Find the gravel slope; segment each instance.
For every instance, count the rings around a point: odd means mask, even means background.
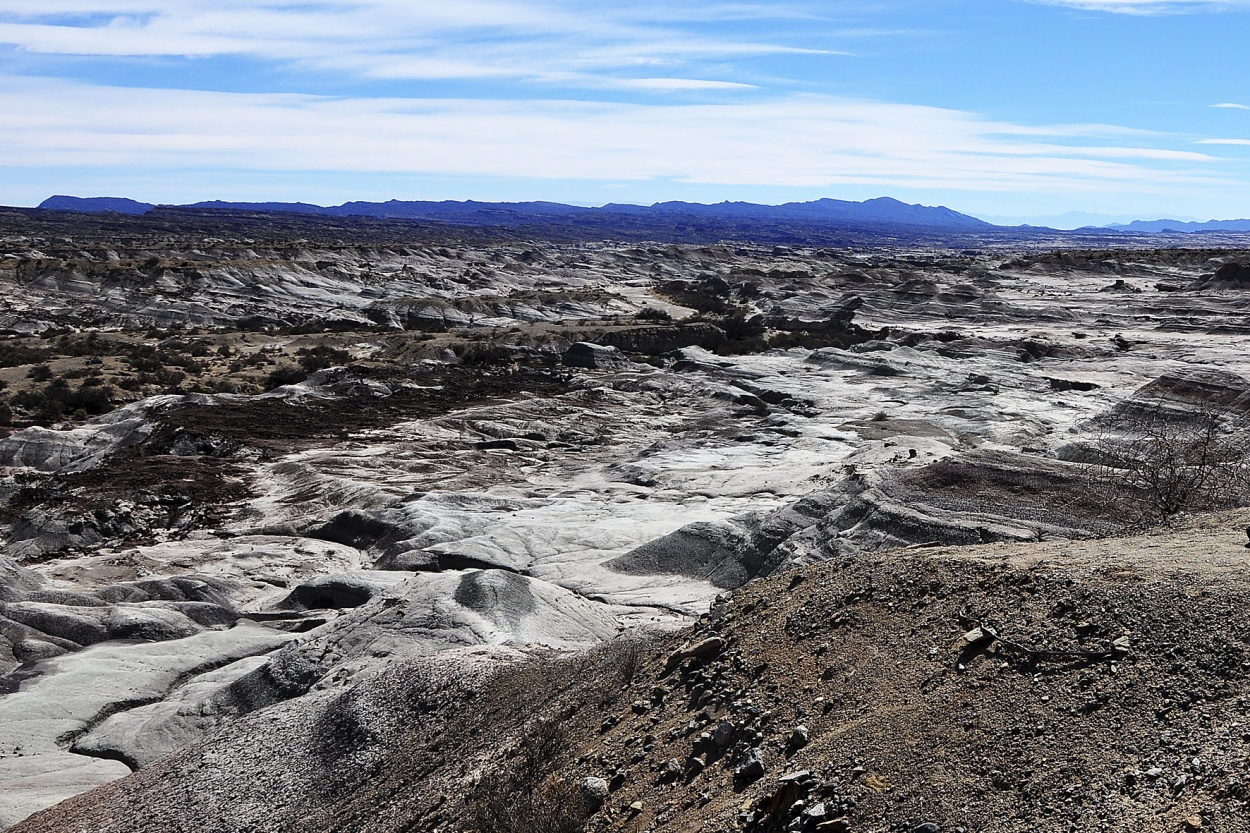
[[[637,656],[618,647],[569,661],[531,659],[494,674],[464,669],[472,656],[442,657],[402,666],[336,695],[329,692],[264,711],[134,775],[37,815],[14,831],[377,831],[465,829],[465,796],[477,779],[526,760],[513,751],[520,737],[553,734],[551,718],[568,734],[550,760],[552,785],[602,777],[613,786],[607,801],[585,822],[589,830],[769,830],[932,831],[1245,830],[1250,756],[1247,605],[1250,600],[1242,512],[1196,517],[1174,531],[1125,539],[903,551],[821,565],[747,585],[685,632],[651,638]],[[529,812],[521,795],[507,798],[516,814]],[[757,753],[763,771],[746,766]]]

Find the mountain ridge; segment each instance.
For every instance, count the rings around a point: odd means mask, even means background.
[[[1111,224],[1104,227],[1116,230],[1152,233],[1171,232],[1229,231],[1238,232],[1250,231],[1250,219],[1211,220],[1203,222],[1166,219],[1156,220],[1135,220],[1126,224]]]
[[[391,200],[383,202],[350,201],[337,206],[322,206],[299,202],[260,202],[204,201],[175,207],[251,211],[285,212],[331,216],[365,216],[387,219],[433,220],[474,225],[514,225],[551,218],[586,219],[612,216],[673,218],[685,216],[719,220],[787,220],[912,226],[956,230],[991,229],[994,225],[943,206],[934,207],[905,203],[886,196],[859,202],[830,199],[772,205],[728,201],[714,204],[668,201],[647,206],[611,203],[600,207],[583,207],[545,201],[510,202],[450,201],[413,201]],[[109,212],[141,214],[163,206],[117,197],[79,197],[58,194],[40,203],[39,209],[96,213]]]
[[[469,226],[514,228],[535,223],[558,221],[580,223],[670,221],[684,219],[697,222],[732,223],[796,223],[875,227],[894,227],[965,232],[1018,229],[1043,230],[1053,227],[1033,224],[1009,225],[987,221],[946,207],[907,203],[886,196],[857,201],[828,198],[774,205],[737,201],[702,203],[673,200],[643,205],[611,202],[600,206],[579,206],[549,201],[406,200],[350,201],[332,207],[303,202],[264,201],[260,202],[213,200],[184,204],[153,204],[122,197],[81,197],[57,194],[38,204],[39,210],[140,215],[159,209],[196,209],[298,214],[325,217],[365,217],[383,220],[413,220],[443,222]],[[1204,222],[1158,219],[1082,226],[1082,230],[1145,234],[1216,232],[1250,232],[1250,219],[1209,220]]]

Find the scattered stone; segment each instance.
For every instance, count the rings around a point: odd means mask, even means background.
[[[747,785],[753,783],[763,777],[766,772],[766,766],[762,751],[758,747],[749,750],[743,760],[735,769],[735,781],[741,785]]]
[[[726,643],[723,637],[713,636],[692,645],[685,646],[671,654],[666,661],[665,670],[670,671],[678,666],[682,662],[688,659],[699,659],[716,654],[724,648]]]
[[[579,785],[580,792],[588,807],[593,811],[598,810],[608,798],[610,792],[608,783],[605,779],[597,777],[587,777],[582,780]]]

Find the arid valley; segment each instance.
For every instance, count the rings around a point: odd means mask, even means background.
[[[1187,427],[1205,419],[1217,475],[1244,468],[1243,423],[1250,412],[1250,261],[1239,235],[1063,237],[1003,235],[821,242],[605,241],[592,234],[186,211],[137,218],[14,211],[0,219],[0,415],[8,425],[0,442],[0,825],[18,831],[702,830],[807,831],[1246,830],[1250,670],[1245,492],[1239,476],[1165,505],[1130,465],[1142,442],[1188,443]]]

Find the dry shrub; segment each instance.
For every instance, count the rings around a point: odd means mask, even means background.
[[[1114,506],[1126,528],[1169,524],[1181,513],[1213,510],[1245,505],[1250,491],[1250,427],[1242,416],[1206,409],[1180,412],[1160,400],[1121,408],[1102,420],[1102,432],[1096,442],[1097,458],[1091,467],[1091,486]]]
[[[562,721],[545,718],[531,721],[522,735],[512,758],[494,770],[484,773],[466,799],[466,823],[478,833],[581,833],[588,809],[577,785],[557,777],[556,773],[568,753],[569,740]]]
[[[499,716],[525,722],[514,747],[499,761],[483,773],[465,799],[464,820],[466,828],[481,833],[580,833],[591,811],[578,785],[560,774],[573,756],[568,728],[573,717],[585,706],[615,703],[629,687],[641,669],[650,643],[645,637],[622,637],[574,657],[534,659],[499,670],[492,679],[482,701],[500,704]]]

